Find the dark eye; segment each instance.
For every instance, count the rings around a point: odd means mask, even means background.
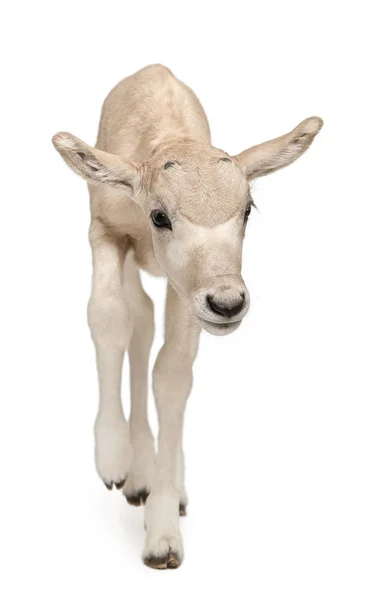
[[[155,226],[159,228],[165,228],[171,230],[172,230],[172,225],[170,220],[166,214],[161,211],[157,210],[155,210],[151,212],[151,218]]]
[[[244,218],[245,222],[247,221],[251,213],[252,208],[252,204],[249,204],[246,209]]]

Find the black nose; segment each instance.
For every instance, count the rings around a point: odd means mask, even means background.
[[[240,300],[236,299],[235,301],[231,302],[222,302],[216,299],[212,296],[207,295],[207,301],[209,306],[213,312],[222,316],[230,318],[235,316],[240,313],[244,306],[245,302],[244,294],[242,292]]]

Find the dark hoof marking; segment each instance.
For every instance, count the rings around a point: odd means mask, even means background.
[[[187,516],[186,505],[185,505],[181,503],[179,505],[179,515],[182,516]]]
[[[170,553],[167,559],[167,568],[172,569],[178,568],[180,566],[181,562],[177,554],[175,553]]]
[[[149,494],[149,493],[145,488],[140,490],[139,490],[133,495],[128,496],[128,495],[125,496],[128,503],[134,506],[139,506],[144,505]]]
[[[174,569],[180,567],[181,561],[176,553],[170,551],[167,555],[159,556],[150,555],[144,559],[144,564],[152,568],[163,570],[164,569]]]
[[[105,481],[103,482],[107,489],[111,491],[112,490],[114,485],[116,486],[116,489],[120,489],[124,486],[126,479],[115,482],[112,481],[108,482]]]
[[[115,483],[116,489],[120,490],[121,489],[122,489],[125,483],[126,479],[120,481]]]

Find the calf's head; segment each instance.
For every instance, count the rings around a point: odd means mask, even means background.
[[[247,222],[253,205],[249,183],[253,179],[268,174],[292,163],[309,147],[323,123],[318,117],[312,117],[302,122],[288,134],[248,149],[236,156],[230,156],[221,150],[189,139],[182,139],[158,148],[145,163],[138,165],[118,156],[106,153],[89,146],[71,134],[59,133],[53,139],[54,145],[69,165],[90,183],[103,184],[118,188],[141,206],[149,222],[156,258],[171,284],[182,297],[189,303],[205,330],[217,335],[224,335],[235,330],[247,312],[249,305],[249,295],[241,275],[242,247]]]

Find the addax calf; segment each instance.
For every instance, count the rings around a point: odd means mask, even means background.
[[[59,133],[53,137],[54,145],[69,166],[88,181],[91,203],[90,241],[93,255],[93,282],[88,314],[96,355],[99,378],[99,408],[95,426],[95,455],[98,474],[109,489],[122,487],[127,500],[133,504],[145,503],[146,540],[143,558],[147,565],[160,569],[178,567],[184,557],[178,515],[185,514],[187,499],[184,483],[182,432],[185,407],[192,385],[192,368],[197,352],[201,328],[217,336],[231,333],[239,326],[249,307],[249,295],[241,275],[242,244],[252,205],[249,181],[290,164],[306,151],[323,124],[319,117],[308,118],[286,135],[231,156],[211,145],[209,127],[204,111],[194,93],[163,66],[153,64],[118,84],[108,96],[103,106],[97,143],[95,149],[69,133]],[[168,279],[165,340],[154,367],[153,386],[159,420],[158,453],[155,457],[154,443],[147,416],[148,361],[154,332],[152,303],[142,287],[139,272],[140,268]],[[131,414],[129,424],[125,417],[120,398],[122,365],[126,350],[129,354],[131,374]]]

